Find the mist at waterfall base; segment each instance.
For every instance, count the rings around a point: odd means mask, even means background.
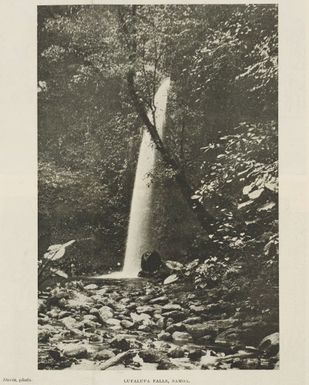
[[[144,128],[141,142],[135,177],[130,213],[124,265],[122,271],[101,276],[98,278],[137,278],[138,274],[141,269],[141,257],[144,252],[149,251],[149,241],[151,228],[150,217],[151,219],[152,200],[153,186],[151,182],[150,174],[155,166],[156,161],[157,151],[153,143],[150,135],[148,131]],[[161,83],[154,97],[155,115],[155,124],[159,135],[162,139],[166,114],[168,93],[170,85],[170,78],[165,78]],[[148,119],[154,124],[152,111],[148,111]]]

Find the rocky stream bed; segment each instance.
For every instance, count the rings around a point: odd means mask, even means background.
[[[265,323],[261,317],[249,318],[231,305],[221,299],[217,289],[210,290],[205,294],[194,293],[181,282],[175,282],[168,285],[159,284],[145,279],[117,280],[78,280],[47,288],[39,293],[39,309],[38,328],[39,356],[38,369],[48,369],[119,370],[123,369],[140,370],[197,369],[277,369],[279,360],[279,342],[278,325]]]

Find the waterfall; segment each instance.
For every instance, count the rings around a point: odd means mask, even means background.
[[[156,155],[156,150],[152,142],[151,136],[146,129],[144,129],[140,148],[135,178],[130,214],[124,266],[122,272],[124,276],[131,277],[136,277],[140,270],[141,256],[145,251],[149,250],[150,221],[152,196],[152,185],[149,174],[153,169],[155,165]],[[166,112],[168,91],[171,79],[167,78],[163,80],[154,97],[155,115],[155,123],[160,137],[162,138]],[[147,117],[153,122],[153,116],[150,110]]]
[[[153,187],[151,181],[150,174],[155,165],[157,151],[153,143],[150,135],[145,128],[143,131],[136,171],[132,199],[131,203],[129,223],[124,264],[122,271],[103,276],[113,278],[132,278],[137,277],[141,267],[141,257],[144,252],[149,250],[150,232],[151,226],[150,222],[152,201],[152,193]],[[155,115],[155,124],[159,135],[162,139],[165,120],[168,92],[170,84],[170,78],[165,78],[160,85],[154,97]],[[148,111],[148,118],[154,124],[152,111]]]

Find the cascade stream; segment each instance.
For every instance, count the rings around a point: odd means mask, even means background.
[[[153,143],[150,135],[148,131],[144,128],[141,142],[135,177],[130,213],[125,256],[123,270],[120,272],[116,272],[103,277],[118,278],[136,278],[141,268],[141,257],[144,252],[149,250],[150,232],[151,225],[150,223],[153,187],[151,181],[150,174],[155,166],[157,151]],[[155,115],[155,121],[156,127],[161,138],[163,137],[163,133],[165,121],[168,93],[170,85],[170,78],[166,77],[161,83],[154,97]],[[153,116],[152,111],[148,111],[148,117],[153,124]]]

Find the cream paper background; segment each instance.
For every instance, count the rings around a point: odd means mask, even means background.
[[[306,354],[305,344],[308,337],[308,326],[306,322],[306,276],[307,272],[306,257],[308,246],[306,227],[308,223],[308,74],[309,67],[308,54],[308,31],[309,15],[306,0],[279,0],[280,77],[279,84],[280,95],[279,124],[280,152],[280,302],[281,366],[277,371],[141,371],[37,371],[37,322],[36,305],[37,283],[36,272],[37,250],[37,137],[36,72],[36,6],[56,4],[104,4],[104,1],[67,1],[0,0],[0,202],[0,243],[1,249],[0,262],[1,266],[0,285],[0,382],[5,383],[4,378],[30,378],[35,385],[98,385],[123,384],[125,379],[187,379],[191,384],[284,385],[307,385],[309,381],[305,368],[309,358]],[[208,1],[203,3],[241,3],[245,1]]]

